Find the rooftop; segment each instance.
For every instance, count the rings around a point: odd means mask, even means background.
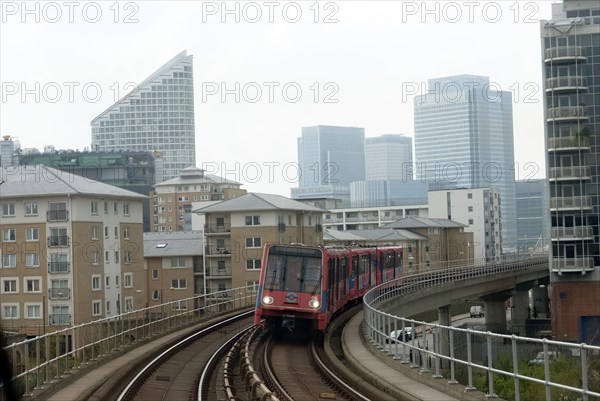
[[[246,211],[277,210],[288,210],[314,212],[321,213],[325,212],[325,210],[294,200],[285,197],[280,195],[272,194],[248,193],[229,200],[224,201],[195,210],[192,212],[199,213],[228,212]]]
[[[391,223],[385,225],[381,228],[411,229],[418,228],[453,228],[468,227],[465,225],[451,220],[439,218],[432,218],[411,216],[409,217],[403,218]]]
[[[203,231],[189,231],[187,232],[179,231],[177,232],[146,232],[143,234],[144,250],[144,257],[163,257],[186,256],[199,256],[203,254]]]
[[[17,198],[21,197],[79,195],[99,196],[121,198],[129,198],[141,200],[147,198],[146,196],[114,186],[93,180],[65,171],[42,165],[30,165],[28,166],[2,167],[0,171],[0,194],[2,198],[8,197]]]

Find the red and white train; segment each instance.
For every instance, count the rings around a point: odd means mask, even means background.
[[[293,330],[324,331],[333,315],[347,306],[356,303],[368,290],[377,285],[398,278],[402,273],[402,247],[329,248],[299,245],[265,244],[256,305],[254,323],[286,328]]]

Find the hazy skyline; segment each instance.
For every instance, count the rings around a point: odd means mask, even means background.
[[[1,2],[0,47],[0,79],[3,87],[0,108],[0,134],[16,137],[24,148],[53,144],[57,148],[82,150],[91,144],[90,120],[130,91],[129,83],[139,83],[184,48],[194,57],[196,146],[197,164],[215,174],[242,182],[247,190],[290,195],[289,188],[297,186],[297,141],[303,126],[328,125],[364,127],[366,137],[400,133],[413,137],[413,97],[426,89],[429,78],[466,74],[489,76],[496,89],[513,91],[514,137],[518,179],[544,176],[544,143],[539,19],[551,19],[550,2],[394,2],[390,1],[286,2],[226,2],[229,13],[225,13],[222,2],[179,1],[93,2],[27,2],[6,2]],[[223,99],[222,89],[229,90]]]

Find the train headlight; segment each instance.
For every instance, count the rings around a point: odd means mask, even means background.
[[[264,296],[262,299],[263,304],[267,305],[271,305],[274,301],[274,298],[270,296]]]
[[[320,303],[316,298],[315,300],[314,298],[310,300],[308,304],[310,308],[317,309],[319,308],[320,304]]]

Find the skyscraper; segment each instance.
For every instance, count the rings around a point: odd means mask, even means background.
[[[512,118],[512,92],[494,90],[488,77],[471,75],[461,75],[428,80],[428,93],[414,97],[415,121],[415,151],[417,179],[429,182],[431,189],[476,188],[499,188],[502,202],[501,206],[502,242],[504,248],[514,248],[516,243],[516,216],[515,193],[513,127]]]
[[[600,4],[593,0],[566,0],[553,5],[553,20],[541,21],[543,73],[545,92],[545,131],[547,155],[547,174],[549,182],[551,231],[550,280],[550,291],[553,333],[560,340],[575,341],[598,345],[600,341],[600,260],[599,252],[600,176],[599,160],[600,146]]]
[[[365,171],[364,128],[329,126],[320,126],[302,127],[302,137],[298,138],[298,160],[300,169],[302,173],[299,183],[299,187],[312,187],[326,185],[337,185],[348,186],[351,182],[365,179]]]
[[[384,135],[377,137],[365,138],[365,172],[366,180],[382,180],[399,179],[412,180],[412,164],[413,160],[412,153],[412,138],[401,135]]]
[[[162,179],[166,180],[175,177],[184,167],[195,166],[195,135],[194,112],[193,71],[192,56],[183,51],[161,67],[132,91],[92,120],[92,150],[107,151],[135,150],[154,151],[162,157],[163,163]],[[157,177],[162,176],[157,171]]]

